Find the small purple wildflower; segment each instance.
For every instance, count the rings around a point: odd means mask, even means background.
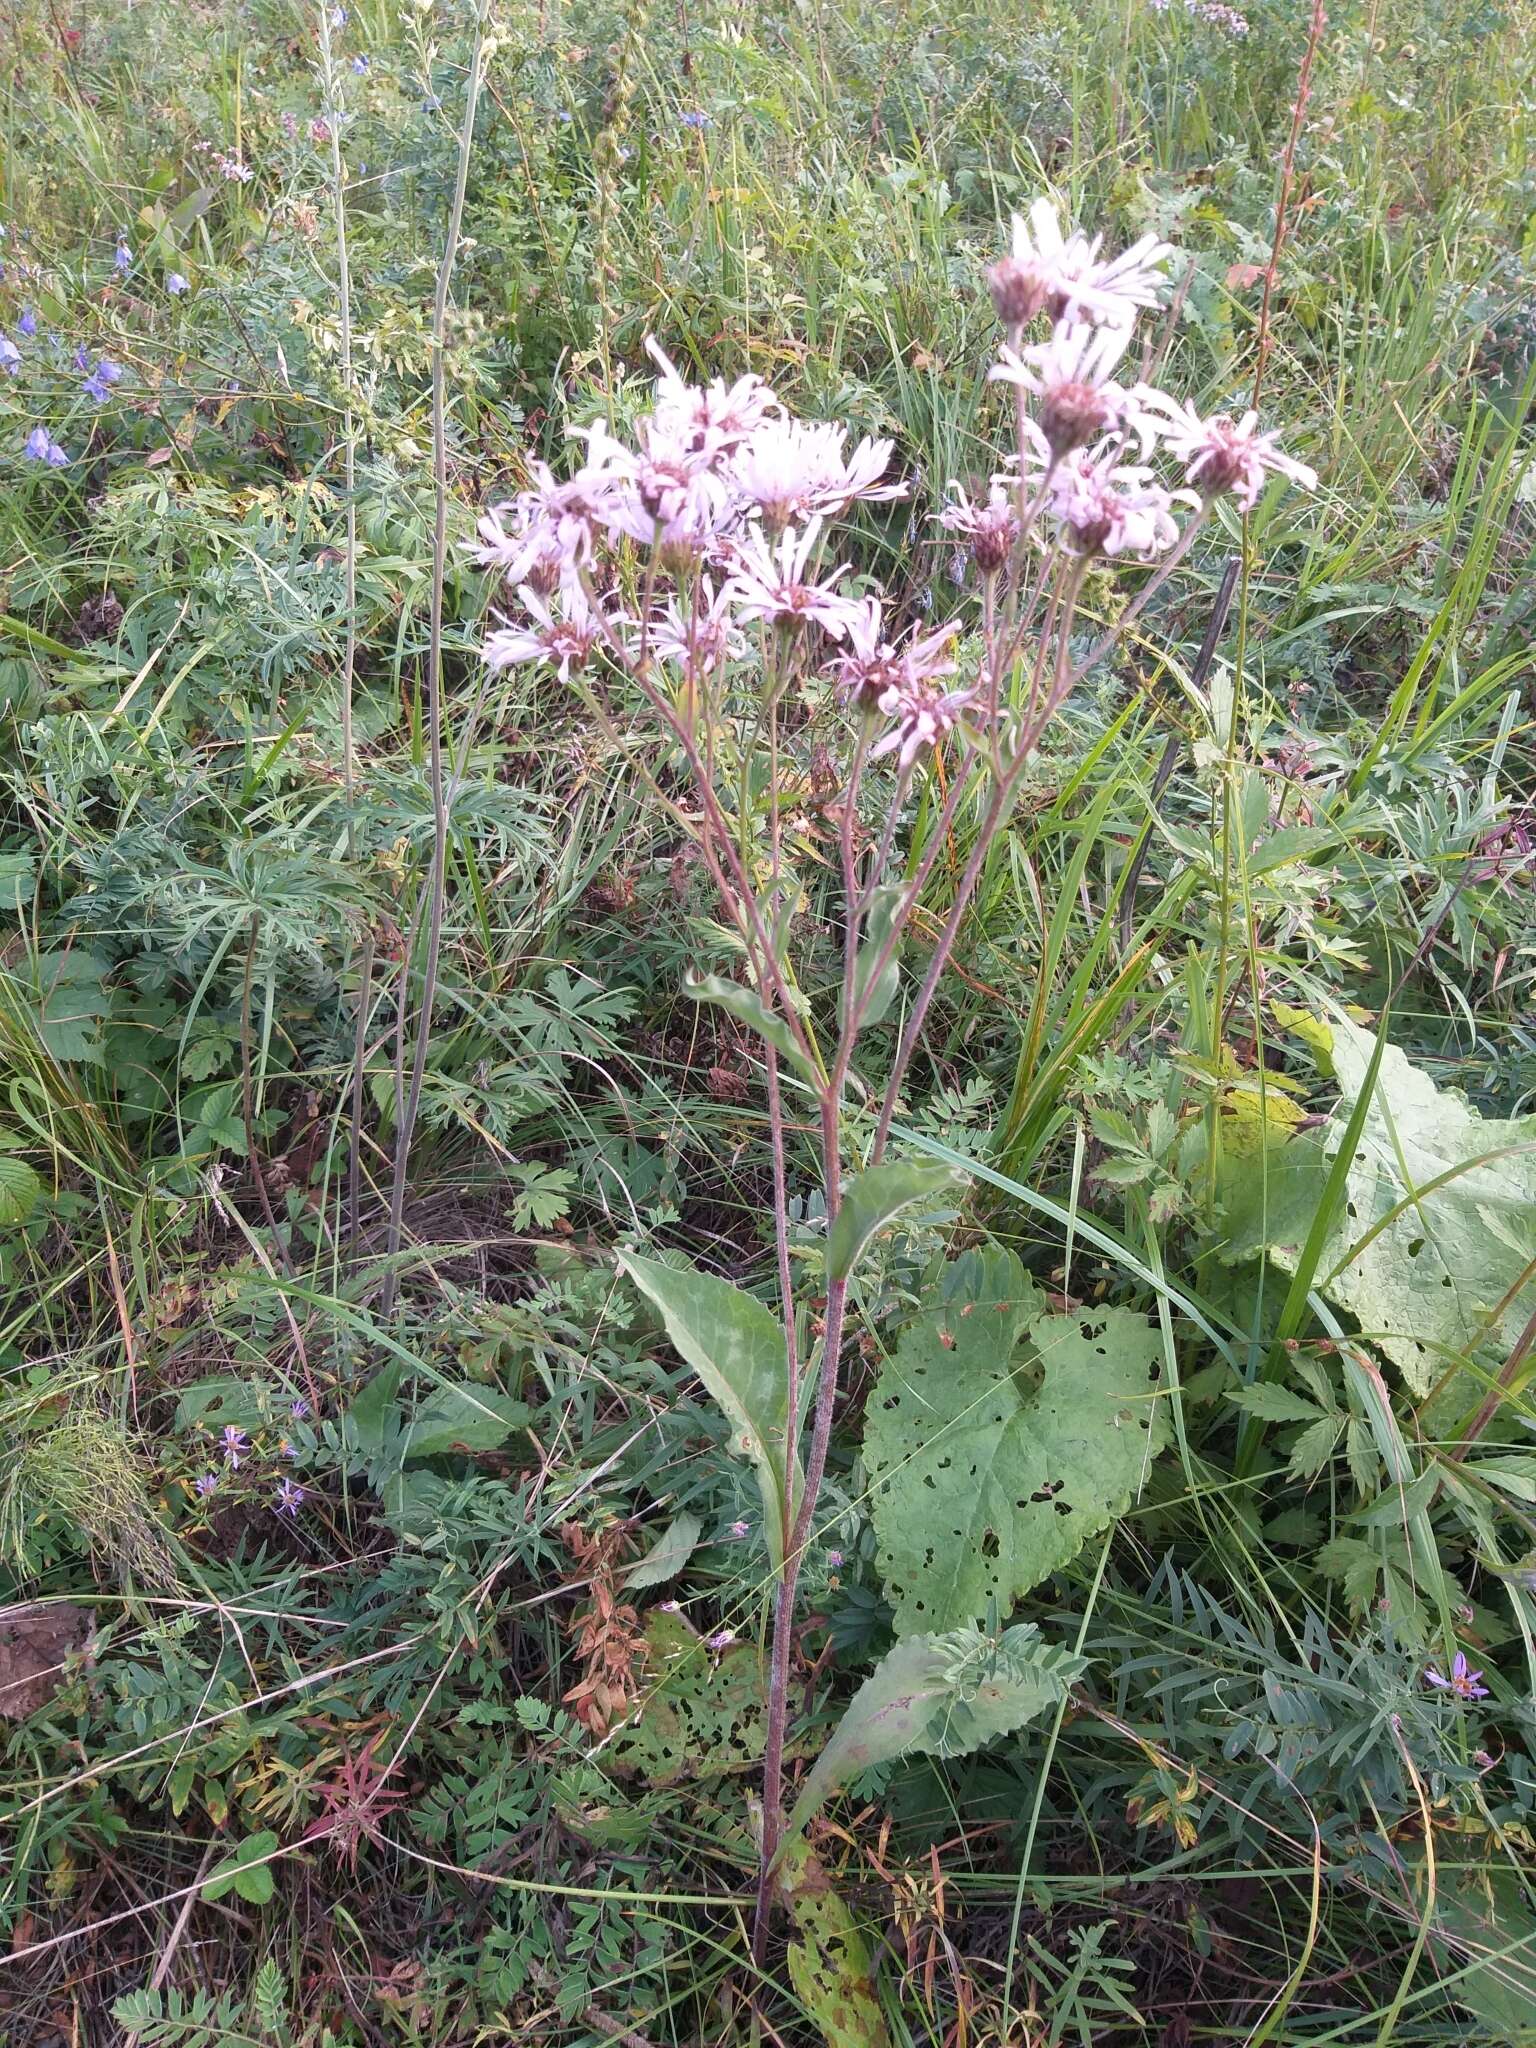
[[[345,27],[349,19],[349,13],[347,8],[343,6],[334,6],[330,14],[330,24],[333,28],[340,29]]]
[[[123,374],[121,366],[105,357],[99,360],[84,382],[83,391],[97,404],[104,402],[110,394],[110,388],[120,380]]]
[[[30,306],[25,308],[20,315],[17,322],[18,330],[24,337],[31,338],[37,333],[37,321],[35,312]]]
[[[680,1612],[680,1603],[673,1598],[659,1603],[661,1612],[670,1614]]]
[[[119,274],[125,273],[131,268],[133,259],[131,250],[126,240],[119,240],[116,247],[114,259],[114,265]]]
[[[173,296],[179,296],[185,294],[189,289],[189,283],[185,276],[178,272],[173,271],[166,277],[166,291]]]
[[[52,467],[67,466],[69,459],[67,453],[52,438],[45,427],[38,425],[33,428],[26,437],[23,446],[23,453],[28,459],[43,462]]]
[[[358,54],[351,59],[351,70],[359,76],[366,75],[369,69],[369,58],[364,54]]]
[[[309,1402],[302,1397],[298,1397],[290,1404],[289,1413],[295,1420],[305,1420],[309,1418],[312,1412]]]
[[[73,357],[75,368],[83,374],[89,370],[89,357],[84,343],[79,343]]]
[[[827,1566],[832,1570],[840,1570],[844,1563],[844,1554],[839,1550],[834,1549],[828,1551],[826,1558]]]
[[[278,1452],[281,1457],[292,1460],[297,1458],[299,1454],[294,1445],[286,1439],[280,1439],[278,1447]]]
[[[1468,1660],[1464,1652],[1456,1651],[1450,1677],[1443,1676],[1434,1666],[1426,1667],[1424,1677],[1435,1688],[1452,1692],[1463,1700],[1478,1700],[1489,1696],[1489,1689],[1480,1683],[1483,1674],[1481,1670],[1469,1670]]]
[[[274,1504],[275,1511],[290,1517],[296,1517],[305,1499],[305,1490],[294,1482],[285,1478],[280,1482]]]
[[[728,1533],[732,1538],[739,1539],[745,1538],[749,1533],[749,1523],[744,1520],[738,1520],[729,1525]]]
[[[4,333],[0,333],[0,367],[13,376],[19,371],[22,359],[19,351]]]
[[[683,113],[680,117],[681,124],[686,127],[700,132],[710,124],[710,117],[702,111],[694,110]]]
[[[225,1459],[232,1469],[238,1469],[242,1454],[248,1449],[248,1436],[244,1430],[232,1424],[225,1426],[222,1432],[222,1442]]]
[[[199,1497],[206,1498],[216,1491],[219,1483],[217,1475],[212,1472],[206,1472],[198,1477],[194,1483],[194,1489]]]

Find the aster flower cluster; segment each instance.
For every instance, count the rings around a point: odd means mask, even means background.
[[[259,1457],[259,1450],[246,1429],[233,1423],[222,1426],[216,1445],[222,1469],[207,1469],[195,1478],[192,1489],[198,1500],[209,1500],[221,1492],[226,1478],[238,1473],[251,1459]],[[274,1512],[290,1520],[297,1518],[307,1496],[306,1488],[279,1468],[270,1504]],[[277,1441],[276,1457],[285,1462],[297,1461],[301,1454],[299,1447],[285,1435]],[[302,1423],[311,1419],[312,1411],[309,1402],[301,1397],[290,1402],[288,1414],[293,1421]]]
[[[959,624],[901,633],[879,594],[854,589],[848,567],[830,558],[833,525],[854,507],[904,497],[888,439],[853,438],[843,425],[795,418],[757,375],[692,384],[652,341],[656,376],[651,407],[623,440],[604,421],[576,433],[585,458],[565,476],[531,460],[526,488],[481,519],[475,557],[517,593],[517,610],[488,634],[481,652],[492,669],[542,663],[568,684],[599,660],[635,674],[652,690],[658,667],[713,681],[753,651],[765,674],[789,663],[802,678],[818,674],[868,729],[867,760],[891,756],[904,779],[923,753],[963,727],[978,736],[1001,718],[997,647],[970,678],[959,677]],[[1023,565],[1044,558],[1040,587],[1094,560],[1174,564],[1219,496],[1250,510],[1272,476],[1311,488],[1314,472],[1282,452],[1252,413],[1208,417],[1124,371],[1138,317],[1159,303],[1172,250],[1149,234],[1112,256],[1041,199],[1013,223],[1011,248],[987,275],[1005,338],[989,378],[1014,392],[1016,446],[981,495],[953,486],[937,525],[966,546],[990,596],[1003,595],[1012,618],[1029,617]],[[1052,613],[1062,647],[1071,621],[1071,600]]]

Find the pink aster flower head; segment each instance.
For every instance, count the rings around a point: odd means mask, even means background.
[[[514,586],[531,581],[577,581],[580,571],[592,566],[596,532],[602,523],[613,481],[605,472],[587,465],[565,482],[558,481],[546,463],[530,463],[533,485],[510,502],[497,505],[478,524],[481,544],[472,554],[481,565],[498,568]]]
[[[1147,454],[1157,431],[1156,422],[1149,417],[1136,392],[1114,382],[1113,375],[1131,339],[1131,329],[1065,324],[1056,327],[1049,341],[1017,352],[1005,345],[989,379],[1011,383],[1035,396],[1037,421],[1051,455],[1058,459],[1112,431],[1134,431]]]
[[[737,1639],[735,1632],[729,1629],[723,1629],[706,1638],[706,1646],[710,1651],[718,1654],[733,1645]]]
[[[232,1424],[224,1427],[221,1437],[222,1446],[226,1463],[233,1469],[238,1469],[243,1454],[248,1448],[248,1437],[245,1431]]]
[[[1052,474],[1048,489],[1048,506],[1059,523],[1062,543],[1072,555],[1151,559],[1176,543],[1179,530],[1170,493],[1152,481],[1152,472],[1146,466],[1121,464],[1114,443],[1094,451],[1079,449],[1061,462]]]
[[[1251,410],[1236,420],[1225,414],[1202,419],[1191,408],[1159,391],[1144,391],[1141,398],[1145,410],[1159,416],[1160,431],[1170,455],[1184,464],[1187,481],[1208,498],[1230,492],[1245,511],[1255,504],[1269,474],[1279,475],[1307,490],[1316,488],[1316,471],[1280,452],[1275,433],[1258,431],[1257,414]]]
[[[659,368],[652,417],[652,433],[664,437],[687,451],[711,460],[732,450],[782,409],[767,385],[751,372],[729,383],[717,378],[702,386],[689,385],[654,339],[647,339],[646,350]]]
[[[1434,1688],[1451,1692],[1461,1699],[1475,1701],[1489,1696],[1489,1689],[1481,1684],[1483,1672],[1471,1670],[1464,1652],[1456,1651],[1450,1676],[1444,1676],[1433,1666],[1427,1667],[1424,1676]]]
[[[736,451],[729,466],[731,484],[771,533],[811,515],[840,513],[856,500],[887,500],[905,495],[905,485],[881,482],[889,463],[893,442],[866,438],[845,455],[848,430],[833,423],[780,419],[766,421]]]
[[[1015,495],[1007,478],[992,478],[985,502],[974,502],[962,487],[952,481],[948,487],[953,497],[935,517],[940,527],[968,541],[977,570],[984,576],[997,573],[1005,566],[1017,544],[1020,529]]]
[[[745,1538],[749,1533],[749,1524],[744,1520],[738,1520],[730,1524],[728,1532],[732,1538],[740,1540]]]
[[[525,662],[545,662],[554,666],[561,682],[568,682],[573,672],[583,668],[605,631],[605,623],[579,585],[565,587],[556,597],[543,595],[531,585],[523,585],[518,594],[530,618],[526,624],[505,626],[489,634],[480,651],[489,668],[500,670]]]
[[[275,1511],[291,1518],[296,1518],[305,1498],[305,1489],[290,1479],[285,1478],[280,1481],[273,1504]]]
[[[899,770],[904,775],[924,748],[935,744],[959,724],[963,714],[977,699],[976,687],[947,693],[940,690],[930,676],[917,673],[904,675],[883,693],[877,708],[894,722],[891,730],[869,751],[871,760],[896,752]]]
[[[833,589],[846,565],[817,581],[810,566],[821,533],[822,519],[813,516],[800,531],[788,527],[770,544],[759,527],[732,548],[733,570],[724,590],[742,620],[757,620],[787,628],[806,623],[817,623],[835,639],[843,639],[860,613],[859,606]]]
[[[700,579],[696,599],[686,607],[673,597],[652,623],[648,644],[656,659],[700,673],[714,673],[746,652],[746,640],[737,628],[725,590],[717,591],[707,576]]]
[[[217,1490],[219,1482],[216,1473],[209,1471],[199,1476],[194,1483],[195,1491],[200,1498],[206,1498],[210,1496]]]
[[[1064,237],[1055,207],[1043,196],[1032,203],[1028,220],[1013,216],[1011,252],[989,270],[988,283],[999,317],[1009,329],[1019,329],[1043,310],[1053,320],[1121,327],[1131,326],[1142,308],[1156,305],[1164,265],[1171,250],[1149,233],[1119,256],[1106,261],[1100,257],[1102,237],[1088,238],[1076,229]]]
[[[605,428],[590,429],[588,473],[605,475],[608,484],[595,516],[610,534],[626,536],[644,548],[657,548],[682,563],[712,550],[719,530],[735,513],[730,490],[718,474],[714,461],[686,450],[647,424],[642,426],[643,452],[635,455],[607,436]]]
[[[957,620],[928,635],[912,634],[901,649],[884,639],[880,601],[872,596],[862,599],[834,667],[841,696],[852,709],[891,712],[887,700],[904,700],[909,693],[922,691],[936,677],[953,673],[952,642],[959,629]],[[892,750],[883,740],[871,756]]]

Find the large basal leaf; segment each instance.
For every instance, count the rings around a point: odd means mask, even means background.
[[[1536,1257],[1536,1117],[1505,1121],[1484,1118],[1456,1091],[1439,1089],[1396,1048],[1387,1045],[1347,1179],[1346,1196],[1318,1265],[1317,1285],[1389,1355],[1414,1393],[1425,1394],[1456,1354],[1485,1343],[1504,1355],[1536,1308],[1536,1280],[1525,1276]],[[1227,1257],[1244,1258],[1266,1251],[1283,1269],[1295,1271],[1312,1211],[1375,1052],[1375,1035],[1350,1023],[1298,1018],[1298,1026],[1332,1065],[1340,1086],[1340,1102],[1320,1136],[1271,1145],[1259,1162],[1243,1161],[1223,1190],[1228,1219]]]
[[[793,1493],[788,1482],[788,1375],[785,1336],[779,1322],[761,1302],[725,1281],[689,1268],[677,1268],[622,1252],[618,1263],[661,1314],[669,1339],[701,1379],[730,1422],[732,1448],[754,1464],[763,1503],[765,1531],[773,1564],[781,1564],[785,1545],[784,1504],[798,1493],[798,1465]]]
[[[1119,1308],[1043,1314],[1043,1299],[1012,1253],[970,1251],[946,1270],[939,1301],[909,1328],[884,1366],[866,1409],[864,1450],[882,1571],[900,1635],[982,1621],[992,1604],[1003,1614],[1128,1507],[1168,1434],[1167,1402],[1159,1399],[1162,1339],[1143,1317]]]
[[[789,1841],[779,1869],[780,1887],[796,1931],[787,1951],[791,1981],[826,2048],[888,2048],[890,2036],[873,1984],[873,1957],[868,1938],[815,1855],[803,1841]]]
[[[1033,1624],[1014,1626],[995,1639],[973,1628],[910,1636],[896,1645],[854,1695],[837,1728],[807,1778],[791,1814],[786,1833],[792,1837],[834,1792],[873,1766],[916,1753],[945,1757],[960,1756],[1020,1727],[1059,1703],[1086,1666],[1082,1658],[1044,1644]]]

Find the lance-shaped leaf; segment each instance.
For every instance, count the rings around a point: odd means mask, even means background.
[[[833,1792],[873,1766],[916,1752],[945,1758],[962,1755],[1016,1729],[1058,1704],[1085,1667],[1084,1659],[1045,1644],[1032,1623],[1009,1628],[996,1639],[974,1628],[911,1636],[896,1645],[854,1695],[838,1727],[807,1778],[788,1821],[787,1836],[797,1833]]]
[[[618,1263],[661,1314],[670,1341],[703,1382],[730,1422],[732,1450],[754,1463],[762,1500],[770,1553],[775,1568],[783,1562],[785,1540],[784,1506],[798,1495],[798,1465],[788,1455],[788,1378],[785,1334],[779,1322],[762,1303],[730,1283],[688,1267],[678,1268],[622,1252]]]
[[[900,881],[880,884],[872,892],[864,923],[864,936],[855,958],[853,978],[853,1010],[862,1027],[879,1023],[887,1013],[898,991],[900,980],[900,946],[891,944],[892,934],[908,885]]]
[[[1127,1508],[1169,1432],[1166,1398],[1160,1400],[1161,1336],[1141,1315],[1112,1307],[1044,1315],[1042,1298],[1012,1253],[969,1252],[946,1269],[939,1302],[912,1325],[884,1366],[866,1409],[864,1452],[881,1570],[901,1634],[984,1620],[993,1602],[1003,1614]]]
[[[818,1078],[814,1064],[802,1050],[790,1025],[783,1015],[770,1009],[760,994],[752,988],[719,975],[710,975],[684,981],[684,993],[695,1001],[718,1005],[745,1023],[771,1046],[804,1078],[813,1082]]]
[[[827,1253],[828,1279],[847,1279],[870,1241],[903,1208],[915,1203],[938,1204],[962,1182],[957,1170],[930,1161],[884,1163],[854,1176],[845,1186],[838,1212],[829,1233]]]

